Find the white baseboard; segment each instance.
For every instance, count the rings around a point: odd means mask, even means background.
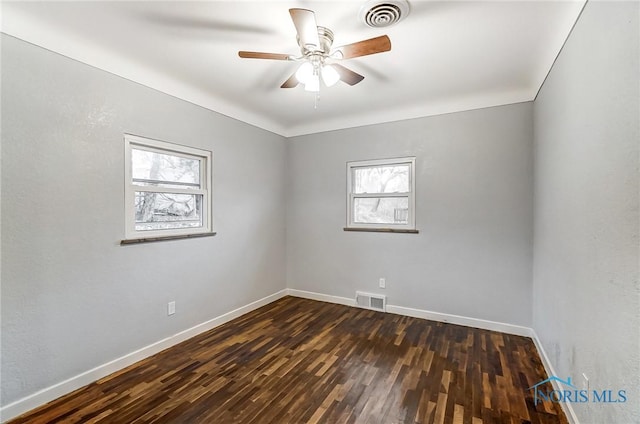
[[[546,372],[548,376],[557,376],[557,377],[564,378],[563,376],[558,376],[543,346],[534,329],[531,329],[532,334],[531,338],[532,338],[541,359]],[[565,413],[570,424],[579,424],[579,421],[575,412],[570,402],[562,402],[560,405]],[[555,390],[563,391],[566,388],[561,387],[557,381],[552,380],[551,383]]]
[[[0,422],[7,421],[33,409],[115,372],[179,343],[218,326],[281,298],[287,295],[287,288],[202,323],[106,363],[18,400],[0,408]]]
[[[387,305],[387,312],[401,315],[460,325],[502,332],[521,336],[532,337],[533,330],[527,327],[486,320],[424,310],[392,305]],[[291,296],[298,297],[350,306],[355,306],[355,299],[348,298],[294,289],[287,289],[287,294]]]
[[[294,297],[306,298],[307,299],[321,301],[338,304],[349,306],[356,306],[355,298],[348,298],[330,295],[313,292],[294,289],[287,289],[287,294]]]
[[[531,337],[532,329],[528,327],[521,326],[499,322],[450,314],[436,312],[393,305],[387,305],[387,312],[413,317],[448,323],[465,326],[522,336]]]

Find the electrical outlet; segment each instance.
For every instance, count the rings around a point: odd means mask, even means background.
[[[582,373],[583,380],[582,383],[582,389],[588,391],[589,389],[589,380],[586,374],[584,373]]]
[[[172,301],[168,303],[167,308],[167,315],[171,315],[175,314],[176,309],[175,301]]]
[[[386,279],[384,278],[380,278],[379,281],[379,287],[384,289],[385,287],[386,289]]]

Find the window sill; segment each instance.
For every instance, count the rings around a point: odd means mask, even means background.
[[[396,233],[401,233],[418,234],[420,230],[412,229],[404,229],[382,228],[364,228],[347,227],[343,228],[344,231],[363,232],[373,232]]]
[[[121,240],[120,245],[125,245],[145,243],[183,239],[196,238],[214,236],[218,233],[214,232],[211,232],[209,233],[190,234],[184,235],[165,236],[159,237],[155,237],[132,239],[127,239]]]

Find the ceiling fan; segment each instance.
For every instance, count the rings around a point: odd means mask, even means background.
[[[288,10],[297,32],[297,42],[301,51],[301,56],[294,56],[285,54],[245,51],[238,51],[240,58],[281,60],[302,62],[296,72],[282,84],[280,88],[292,88],[302,83],[307,91],[320,92],[320,78],[326,86],[332,86],[340,80],[350,85],[354,85],[364,80],[363,76],[335,62],[336,61],[384,52],[391,50],[391,43],[389,37],[385,35],[331,49],[334,38],[333,32],[327,28],[317,25],[314,12],[306,9],[294,8]]]

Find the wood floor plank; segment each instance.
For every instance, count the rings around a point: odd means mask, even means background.
[[[107,424],[191,423],[294,424],[310,423],[345,424],[375,424],[406,423],[419,424],[568,423],[557,404],[534,405],[529,387],[547,377],[531,339],[507,334],[297,298],[286,297],[128,367],[13,420],[10,424],[84,423]]]

